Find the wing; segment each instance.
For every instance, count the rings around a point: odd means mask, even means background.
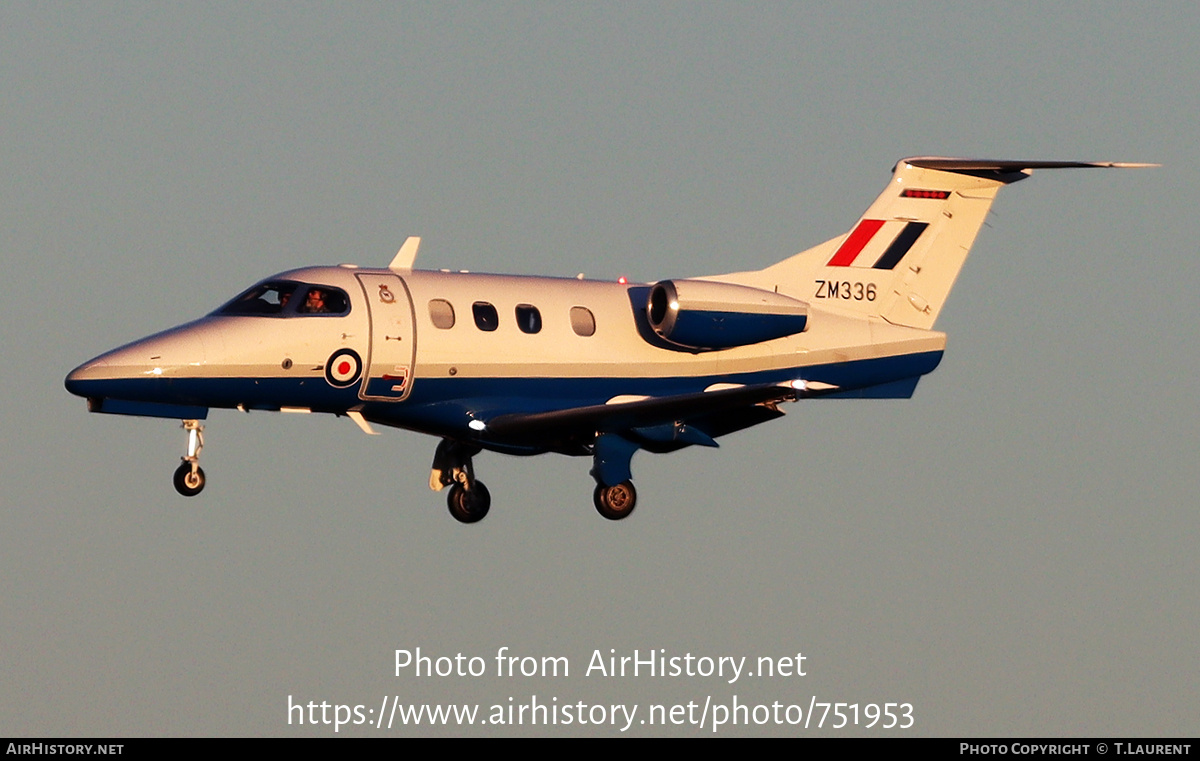
[[[776,406],[780,403],[811,396],[834,393],[839,389],[828,384],[795,382],[797,383],[742,385],[718,384],[705,391],[662,397],[615,397],[607,403],[540,412],[501,414],[487,421],[487,435],[511,441],[590,441],[599,434],[621,434],[644,442],[648,449],[669,450],[692,444],[716,447],[715,437],[783,415]]]

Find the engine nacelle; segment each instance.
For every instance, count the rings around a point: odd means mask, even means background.
[[[714,350],[754,344],[803,332],[807,323],[808,305],[804,302],[776,293],[746,286],[697,280],[668,281],[657,282],[651,289],[647,305],[647,315],[650,325],[660,337],[677,345],[697,350]]]

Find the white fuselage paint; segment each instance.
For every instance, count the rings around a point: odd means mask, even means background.
[[[705,377],[794,368],[944,350],[945,334],[893,325],[878,318],[865,319],[822,305],[812,305],[809,328],[800,334],[753,345],[714,351],[690,351],[650,341],[638,326],[648,286],[586,280],[420,271],[315,267],[284,272],[269,279],[337,287],[348,293],[353,305],[346,316],[302,315],[288,318],[212,315],[102,355],[80,369],[79,380],[127,377],[142,372],[178,378],[323,378],[324,362],[339,348],[355,349],[368,364],[379,365],[372,357],[387,349],[395,358],[409,355],[394,350],[405,341],[415,346],[412,363],[413,385],[435,378],[672,378]],[[411,297],[413,324],[393,345],[372,337],[371,316],[396,306],[365,295],[359,276],[393,280],[401,287],[390,289],[398,299]],[[476,326],[471,307],[478,301],[494,305],[500,320],[495,331],[485,332]],[[516,320],[517,305],[536,306],[541,316],[541,330],[532,334],[521,332]],[[430,316],[430,300],[445,300],[453,306],[455,319],[450,329],[436,328]],[[570,309],[583,306],[595,317],[595,334],[585,337],[573,331]]]

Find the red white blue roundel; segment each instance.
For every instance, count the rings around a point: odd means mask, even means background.
[[[358,380],[362,371],[362,362],[360,357],[355,351],[348,349],[341,349],[332,354],[325,366],[325,379],[333,386],[341,388],[350,386]]]

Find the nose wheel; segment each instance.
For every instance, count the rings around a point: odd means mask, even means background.
[[[189,497],[199,494],[204,488],[206,481],[205,473],[198,463],[199,454],[203,447],[203,427],[198,420],[184,420],[181,427],[187,431],[187,454],[181,458],[182,462],[175,472],[173,479],[174,486],[179,494]]]
[[[205,474],[202,468],[192,463],[184,462],[175,470],[173,482],[177,492],[184,496],[196,496],[205,486]]]

